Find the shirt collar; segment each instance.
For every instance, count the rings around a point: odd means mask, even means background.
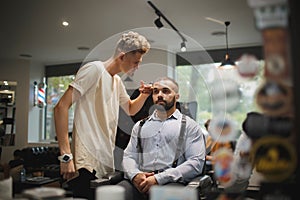
[[[174,110],[176,111],[166,120],[172,119],[176,119],[176,120],[180,118],[181,114],[182,115],[178,109]],[[157,113],[156,109],[152,114],[149,119],[150,122],[152,120],[157,121],[161,121],[161,119],[156,116],[156,111]]]

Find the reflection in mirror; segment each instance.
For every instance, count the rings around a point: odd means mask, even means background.
[[[15,123],[15,113],[16,109],[15,105],[16,97],[16,92],[17,82],[13,81],[0,81],[0,146],[9,146],[14,145],[15,131],[16,130]]]

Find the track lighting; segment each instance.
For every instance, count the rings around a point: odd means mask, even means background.
[[[186,46],[185,42],[182,42],[181,45],[181,52],[185,52],[186,50]]]
[[[157,27],[158,29],[159,27],[159,29],[163,27],[163,25],[160,19],[162,17],[159,16],[154,22]]]
[[[153,8],[155,12],[158,17],[154,22],[157,27],[159,28],[163,27],[163,25],[160,19],[161,18],[162,18],[170,25],[173,30],[177,32],[177,34],[181,37],[182,41],[181,46],[181,51],[186,51],[186,46],[185,42],[187,42],[186,38],[182,35],[179,31],[166,17],[151,1],[147,1],[148,4]]]
[[[230,26],[230,22],[229,21],[225,21],[224,23],[226,27],[226,35],[225,33],[226,39],[226,50],[225,59],[221,64],[219,67],[221,69],[232,69],[236,67],[235,63],[234,62],[230,60],[228,50],[228,29],[227,31],[229,24]]]

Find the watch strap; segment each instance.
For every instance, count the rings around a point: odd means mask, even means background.
[[[58,160],[62,162],[66,163],[72,160],[73,159],[73,155],[71,154],[62,154],[64,155],[58,156]]]

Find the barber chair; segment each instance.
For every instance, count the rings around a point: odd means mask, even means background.
[[[151,110],[153,103],[152,98],[153,97],[149,96],[141,110],[135,115],[131,117],[126,115],[122,109],[120,109],[118,126],[116,140],[116,149],[114,153],[115,161],[115,168],[117,169],[115,172],[109,173],[100,178],[90,181],[90,187],[95,189],[104,185],[114,185],[120,182],[124,179],[124,174],[122,170],[121,164],[123,155],[123,150],[126,148],[130,138],[131,129],[136,122],[152,114],[152,110]],[[192,181],[188,183],[186,187],[196,188],[199,194],[199,199],[203,199],[207,192],[209,192],[213,184],[213,180],[212,180],[211,176],[207,175],[203,172],[204,173],[194,178]],[[194,119],[196,119],[197,103],[196,101],[192,102],[177,102],[176,106],[181,112]],[[131,94],[131,99],[135,99],[139,94],[139,90],[137,89]]]
[[[199,199],[205,199],[206,195],[210,192],[213,185],[213,181],[211,177],[211,176],[204,174],[196,177],[185,186],[191,188],[192,188],[197,190]],[[121,171],[114,171],[116,172],[109,173],[104,176],[101,178],[94,180],[93,179],[90,183],[90,187],[94,189],[95,189],[104,185],[113,185],[117,184],[123,180],[124,178],[124,173]]]

